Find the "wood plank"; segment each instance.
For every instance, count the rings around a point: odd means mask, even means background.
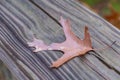
[[[14,0],[4,1],[4,0],[0,2],[0,37],[1,40],[0,45],[1,45],[0,52],[0,58],[8,67],[11,71],[14,76],[19,80],[119,80],[120,78],[120,65],[119,61],[120,55],[120,31],[99,16],[88,9],[76,1],[74,0],[33,0],[35,1],[29,0]],[[118,41],[112,46],[113,47],[106,50],[97,52],[90,52],[84,56],[78,57],[75,58],[65,64],[57,69],[50,68],[51,63],[63,55],[61,52],[53,51],[44,51],[38,52],[35,54],[32,52],[33,48],[28,47],[27,42],[28,41],[32,41],[33,36],[35,36],[39,39],[41,39],[45,41],[45,43],[49,44],[55,42],[61,42],[65,40],[65,37],[62,29],[59,23],[59,18],[61,15],[71,20],[72,28],[72,29],[77,36],[83,38],[83,29],[86,24],[89,28],[94,49],[95,48],[99,48],[112,44],[113,41]],[[59,31],[57,30],[60,29]]]

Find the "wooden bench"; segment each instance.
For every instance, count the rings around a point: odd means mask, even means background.
[[[0,55],[0,59],[6,64],[8,68],[11,72],[16,78],[18,80],[120,80],[120,30],[119,30],[92,11],[85,7],[79,2],[75,0],[4,0],[0,1]],[[91,52],[89,52],[83,56],[77,57],[71,60],[57,69],[53,68],[50,68],[51,63],[56,60],[64,54],[62,52],[54,51],[42,51],[35,53],[33,53],[33,48],[29,47],[28,48],[27,41],[32,41],[33,37],[34,36],[39,39],[43,40],[48,44],[58,42],[62,42],[66,39],[65,38],[62,28],[59,23],[59,20],[60,16],[70,19],[72,26],[72,30],[78,37],[83,38],[84,36],[84,25],[88,26],[92,41],[92,44],[93,48],[101,48],[107,45],[111,45],[115,40],[117,42],[111,47],[107,49],[99,51]]]

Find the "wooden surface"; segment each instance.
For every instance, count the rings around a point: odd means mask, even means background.
[[[18,80],[120,80],[120,30],[117,29],[99,16],[83,6],[83,5],[75,0],[1,0],[0,3],[0,58],[7,66],[12,73],[16,78]],[[59,23],[59,18],[61,15],[66,18],[68,18],[71,20],[72,28],[73,31],[78,37],[83,38],[84,26],[87,25],[89,29],[90,35],[91,33],[92,44],[94,48],[101,48],[107,45],[111,45],[114,41],[118,41],[110,48],[105,50],[100,51],[90,52],[83,56],[77,57],[71,60],[62,66],[57,69],[51,68],[50,67],[51,63],[57,59],[62,56],[63,53],[56,51],[43,51],[35,53],[32,52],[33,48],[28,47],[27,42],[28,41],[32,41],[33,37],[34,36],[39,39],[43,40],[48,44],[55,42],[62,42],[66,39],[65,38],[62,28]]]

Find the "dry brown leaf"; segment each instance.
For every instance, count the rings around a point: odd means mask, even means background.
[[[62,25],[66,38],[66,40],[64,42],[60,43],[53,43],[50,45],[48,45],[44,44],[44,42],[40,40],[34,38],[34,41],[32,42],[28,42],[28,45],[32,47],[33,47],[37,48],[33,51],[36,52],[43,50],[60,50],[64,52],[63,56],[57,60],[52,63],[51,67],[56,67],[56,68],[60,66],[71,59],[77,56],[83,55],[84,54],[91,50],[93,50],[92,47],[91,41],[90,39],[90,35],[88,31],[88,29],[89,28],[85,27],[85,32],[84,34],[85,36],[83,40],[80,39],[76,36],[75,35],[71,30],[71,28],[70,21],[68,20],[66,20],[61,17],[60,20],[60,24]]]

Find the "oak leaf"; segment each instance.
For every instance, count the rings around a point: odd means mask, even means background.
[[[77,56],[83,55],[88,52],[88,51],[93,50],[92,47],[90,36],[89,32],[88,31],[88,27],[85,27],[84,38],[83,40],[79,38],[72,32],[70,22],[67,18],[67,20],[62,18],[61,16],[60,20],[60,24],[62,25],[66,38],[66,40],[64,42],[60,43],[53,43],[49,45],[47,45],[41,40],[37,40],[39,39],[34,38],[33,42],[28,42],[28,45],[32,47],[33,47],[37,48],[33,51],[36,52],[43,50],[59,50],[64,52],[63,56],[61,57],[57,60],[52,63],[51,67],[55,67],[56,68],[60,66],[71,59]]]

